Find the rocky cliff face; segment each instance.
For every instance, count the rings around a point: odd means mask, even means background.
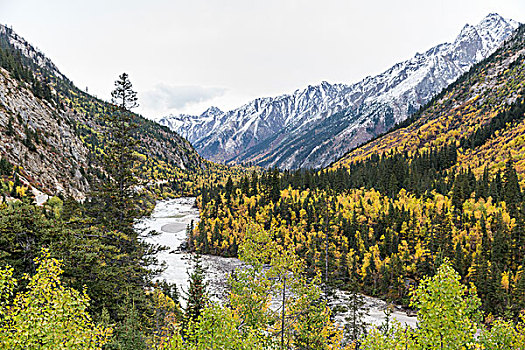
[[[87,165],[88,149],[76,135],[73,128],[72,115],[64,111],[57,110],[47,102],[35,97],[25,84],[13,79],[7,70],[0,69],[0,155],[5,158],[11,163],[21,167],[20,172],[34,185],[50,193],[67,193],[79,199],[83,198],[84,194],[89,188],[84,169]]]
[[[90,184],[103,174],[99,160],[107,144],[107,136],[101,115],[108,112],[110,108],[109,104],[78,89],[58,69],[51,60],[11,29],[0,25],[0,68],[0,100],[0,156],[19,168],[19,174],[34,187],[51,194],[64,193],[81,200],[90,188]],[[204,165],[203,160],[195,151],[189,142],[171,130],[139,115],[133,115],[138,128],[135,136],[139,142],[137,167],[142,170],[141,175],[148,180],[154,176],[156,180],[179,173],[181,169],[189,171],[201,169]]]
[[[216,161],[240,163],[249,162],[264,166],[277,166],[283,168],[316,167],[326,166],[359,144],[387,130],[396,123],[404,120],[469,69],[474,64],[491,54],[518,26],[517,22],[505,19],[496,14],[490,14],[475,26],[466,25],[453,43],[440,44],[421,54],[416,54],[413,58],[395,65],[380,75],[368,77],[353,85],[323,83],[296,91],[290,95],[257,99],[237,109],[226,112],[211,108],[199,116],[174,116],[163,118],[160,122],[187,137],[203,156]]]

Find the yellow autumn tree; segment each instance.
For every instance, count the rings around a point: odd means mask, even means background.
[[[19,282],[13,276],[14,269],[8,266],[0,269],[0,348],[15,350],[39,349],[44,350],[80,349],[95,350],[101,349],[111,336],[112,330],[94,323],[87,310],[90,300],[85,290],[81,292],[65,287],[59,278],[63,272],[59,261],[50,257],[49,250],[43,249],[40,257],[34,260],[37,267],[35,275],[23,277],[28,281],[27,287],[22,291],[15,294],[15,288]]]

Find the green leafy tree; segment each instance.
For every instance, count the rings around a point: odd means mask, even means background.
[[[452,268],[446,260],[434,277],[424,279],[420,285],[412,294],[412,306],[419,308],[417,328],[402,327],[395,319],[389,330],[385,331],[374,327],[363,340],[360,349],[375,350],[385,349],[408,350],[437,349],[521,349],[525,349],[525,315],[523,315],[520,322],[515,325],[512,321],[496,320],[488,329],[478,322],[480,300],[476,296],[474,288],[469,289],[460,283],[460,277]]]
[[[260,336],[259,330],[247,328],[242,324],[242,319],[231,309],[214,305],[203,310],[201,315],[196,323],[192,323],[189,330],[186,335],[188,341],[184,342],[180,334],[172,338],[168,348],[172,350],[206,350],[211,349],[234,350],[264,350],[276,349],[276,347],[272,346],[263,340]]]
[[[31,277],[26,277],[28,281],[27,288],[13,296],[15,287],[18,282],[13,276],[13,268],[8,266],[0,270],[0,348],[5,349],[43,349],[56,350],[65,349],[101,349],[111,335],[112,329],[95,324],[88,313],[89,299],[85,290],[81,292],[65,287],[60,278],[62,274],[61,264],[58,260],[51,258],[48,250],[42,250],[41,256],[34,261],[37,266],[36,273]]]
[[[171,339],[170,349],[322,349],[342,349],[342,332],[330,321],[330,311],[321,295],[321,288],[313,282],[319,282],[319,276],[313,281],[308,281],[305,277],[303,263],[289,248],[281,249],[271,238],[271,233],[251,224],[247,230],[245,239],[239,248],[241,259],[247,264],[233,273],[230,278],[231,290],[229,303],[224,306],[209,304],[200,313],[197,319],[189,321],[179,335]],[[278,309],[270,307],[272,300],[282,303]]]
[[[231,279],[231,290],[230,303],[231,307],[241,319],[241,323],[247,327],[247,334],[258,333],[262,342],[282,349],[286,348],[303,349],[329,349],[340,346],[342,341],[342,332],[332,323],[330,318],[331,314],[322,295],[319,275],[310,280],[306,278],[305,266],[303,261],[298,258],[291,247],[281,247],[272,237],[272,233],[266,231],[255,225],[250,225],[247,229],[244,239],[239,248],[240,259],[248,265],[235,273]],[[273,300],[281,305],[276,309],[269,308]]]
[[[452,268],[447,259],[440,267],[434,277],[424,279],[412,294],[411,306],[418,309],[418,327],[417,342],[423,349],[456,349],[467,348],[469,343],[473,341],[478,325],[478,310],[481,304],[480,300],[477,296],[475,287],[468,288],[460,282],[460,275]]]
[[[492,323],[490,330],[486,330],[482,332],[479,338],[479,343],[486,349],[509,350],[525,349],[525,343],[519,343],[520,337],[523,341],[525,334],[519,334],[518,332],[519,328],[511,322],[499,319]]]
[[[390,328],[386,331],[380,329],[376,327],[372,328],[365,338],[363,338],[359,347],[355,347],[355,349],[378,350],[416,350],[425,349],[418,346],[416,342],[416,330],[414,330],[409,327],[403,327],[398,321],[393,320]]]

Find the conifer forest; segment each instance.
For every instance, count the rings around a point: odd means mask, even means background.
[[[337,87],[337,96],[325,91],[310,95],[307,113],[321,113],[263,137],[275,120],[298,117],[300,113],[276,116],[299,106],[280,105],[304,95],[260,98],[244,109],[194,117],[181,115],[158,122],[137,112],[143,101],[132,72],[118,74],[106,100],[78,88],[41,52],[8,27],[0,24],[0,349],[206,350],[211,349],[339,350],[525,349],[525,25],[491,14],[477,26],[466,26],[454,44],[443,44],[415,57],[403,73],[404,61],[377,78],[368,77],[358,86]],[[407,78],[418,64],[442,59],[463,70],[438,72],[446,63],[431,67],[439,74],[414,86],[396,85],[404,94],[383,93],[388,86],[419,77],[426,68]],[[476,51],[476,61],[464,61],[471,50],[488,47],[468,40],[493,40],[508,31],[489,51]],[[449,45],[471,45],[460,55],[438,53]],[[319,96],[335,100],[333,109],[322,110]],[[492,34],[472,36],[468,30]],[[311,124],[311,131],[293,132]],[[244,112],[251,119],[243,125]],[[207,157],[215,149],[217,157]],[[325,81],[318,88],[328,89]]]

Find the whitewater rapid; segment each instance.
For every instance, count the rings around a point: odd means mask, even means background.
[[[187,226],[191,224],[197,225],[199,218],[199,212],[195,205],[195,197],[183,197],[158,202],[150,217],[142,219],[137,225],[146,241],[168,247],[168,250],[162,251],[157,256],[159,261],[165,263],[167,269],[157,278],[176,284],[182,296],[189,289],[187,270],[191,270],[190,253],[179,249],[187,240]],[[203,264],[206,268],[206,279],[208,283],[208,292],[212,300],[223,301],[227,299],[228,295],[227,278],[230,273],[243,264],[237,258],[226,258],[208,255],[202,255]],[[367,323],[378,325],[382,323],[385,317],[384,310],[387,304],[379,299],[365,296],[365,301],[370,314],[365,318]],[[416,317],[409,316],[399,309],[395,309],[392,314],[392,318],[396,319],[403,325],[415,326],[417,321]],[[334,304],[347,305],[348,294],[343,291],[337,291],[338,299]],[[345,314],[338,314],[335,320],[343,325]],[[157,235],[149,236],[150,232],[157,232]],[[180,298],[181,304],[185,304],[184,298]]]
[[[179,248],[187,242],[187,228],[192,222],[196,226],[199,220],[199,212],[195,205],[195,197],[182,197],[158,202],[150,217],[142,219],[136,227],[141,230],[146,242],[168,247],[168,249],[160,252],[157,256],[158,260],[165,263],[166,269],[158,276],[158,280],[165,280],[170,283],[175,283],[182,296],[187,292],[189,285],[187,272],[191,270],[190,254]],[[202,255],[202,261],[206,271],[206,280],[208,284],[208,293],[212,300],[221,301],[227,299],[227,277],[237,267],[243,265],[237,258],[227,258],[209,255]],[[157,232],[157,235],[149,236],[150,232]],[[181,304],[186,304],[181,297]]]

